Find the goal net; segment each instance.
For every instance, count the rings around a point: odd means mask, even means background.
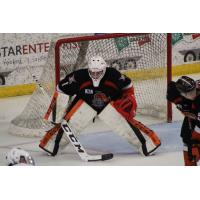
[[[138,108],[137,113],[154,117],[166,120],[167,116],[167,103],[166,99],[167,77],[167,67],[168,51],[167,34],[157,33],[150,34],[111,34],[70,37],[55,38],[51,43],[47,61],[43,68],[43,72],[39,80],[46,93],[45,95],[38,86],[34,92],[28,103],[22,113],[14,119],[12,120],[9,131],[14,134],[26,136],[40,136],[44,133],[44,129],[49,127],[50,123],[45,121],[43,118],[48,108],[52,96],[55,90],[56,84],[66,75],[75,70],[82,68],[87,68],[87,61],[91,56],[98,55],[102,56],[110,66],[119,70],[133,80]],[[57,111],[62,108],[59,106],[65,106],[66,102],[56,106]],[[34,75],[33,68],[30,67],[28,71]]]

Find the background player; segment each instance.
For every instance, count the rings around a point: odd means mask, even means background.
[[[191,78],[187,76],[182,76],[176,81],[177,82],[171,81],[168,86],[167,97],[168,100],[176,105],[177,109],[179,109],[185,117],[183,121],[181,131],[181,135],[184,145],[184,152],[183,150],[184,157],[184,161],[186,166],[196,166],[198,161],[199,161],[200,157],[199,150],[200,152],[200,86],[199,81],[196,81]]]
[[[18,148],[13,148],[7,153],[6,158],[8,167],[9,166],[31,166],[35,165],[34,159],[32,157],[29,153],[22,149]]]
[[[131,144],[135,146],[141,154],[147,156],[160,146],[160,141],[154,132],[150,129],[146,130],[145,126],[139,122],[134,120],[136,113],[137,104],[135,98],[133,85],[130,79],[115,69],[108,66],[104,59],[100,56],[94,56],[88,60],[88,69],[81,69],[73,72],[65,77],[58,85],[56,95],[64,94],[67,100],[68,96],[73,97],[70,106],[64,112],[64,119],[67,120],[71,128],[78,134],[96,117],[97,117],[105,123],[115,132],[126,139]],[[52,155],[56,155],[60,146],[66,146],[68,141],[60,127],[60,123],[57,123],[52,129],[48,131],[40,143],[40,147]],[[141,131],[138,127],[140,127]]]

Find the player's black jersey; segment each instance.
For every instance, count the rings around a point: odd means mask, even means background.
[[[76,95],[76,100],[78,99],[82,99],[86,102],[97,111],[101,111],[110,101],[118,99],[122,94],[123,89],[127,89],[132,86],[131,80],[127,77],[126,76],[121,74],[120,72],[113,68],[107,68],[104,77],[102,78],[98,87],[94,87],[93,84],[92,80],[89,75],[88,70],[89,69],[82,69],[75,71],[68,75],[62,80],[61,81],[58,86],[58,90],[60,90],[66,94],[70,95],[71,96]]]
[[[200,85],[197,84],[197,95],[195,99],[193,101],[185,98],[186,97],[181,96],[180,92],[176,89],[175,82],[171,81],[168,86],[167,95],[167,99],[171,102],[175,103],[177,106],[178,104],[186,106],[187,105],[188,110],[189,108],[188,112],[195,114],[198,120],[196,122],[196,126],[197,124],[199,128],[200,126]]]
[[[192,106],[192,101],[185,98],[186,97],[181,96],[180,92],[177,90],[176,85],[174,81],[172,81],[168,84],[167,95],[167,100],[177,105],[178,104],[182,104],[180,105],[187,104],[189,105]]]

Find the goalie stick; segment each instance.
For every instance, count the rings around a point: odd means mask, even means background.
[[[93,161],[108,160],[113,158],[113,154],[109,154],[95,155],[89,155],[73,133],[73,132],[66,121],[64,120],[61,125],[61,126],[63,130],[67,136],[71,143],[74,147],[76,151],[81,158],[82,160],[87,161]]]
[[[64,132],[67,136],[72,145],[82,160],[87,161],[101,161],[108,160],[113,158],[113,154],[111,153],[107,154],[103,154],[95,155],[88,154],[82,145],[74,134],[66,120],[63,120],[61,124],[61,127]],[[50,99],[50,98],[44,89],[39,81],[34,74],[33,75],[29,69],[28,70],[29,72],[33,78],[33,79],[39,87],[44,95]]]

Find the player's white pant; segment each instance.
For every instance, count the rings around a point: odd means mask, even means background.
[[[147,156],[151,153],[159,146],[160,146],[160,142],[158,138],[154,137],[151,137],[150,133],[149,135],[142,133],[137,127],[127,121],[112,105],[113,104],[108,104],[104,110],[98,115],[100,119],[106,123],[114,132],[118,134],[124,138],[131,144],[137,148],[141,154]],[[154,139],[158,140],[156,141],[156,143]]]

